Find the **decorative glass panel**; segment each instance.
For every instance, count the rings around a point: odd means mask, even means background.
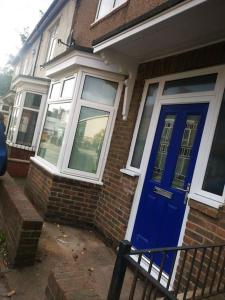
[[[66,80],[65,80],[63,84],[62,94],[61,97],[64,98],[72,98],[74,87],[75,78],[71,78]]]
[[[69,163],[69,168],[91,173],[96,173],[104,139],[106,129],[108,121],[109,116],[109,112],[104,111],[86,107],[82,107],[81,109],[78,123],[72,150]]]
[[[164,88],[163,95],[173,95],[177,94],[190,93],[208,91],[212,91],[215,89],[215,85],[217,77],[217,74],[208,74],[210,75],[206,75],[194,77],[175,80],[169,81],[166,82]]]
[[[154,84],[151,84],[149,87],[142,114],[137,136],[135,145],[133,155],[131,162],[131,166],[135,168],[140,168],[140,166],[144,149],[148,131],[154,105],[158,88],[158,83]]]
[[[24,109],[22,113],[21,119],[18,131],[16,143],[19,144],[27,146],[32,146],[32,143],[36,125],[37,120],[38,116],[38,112]]]
[[[107,80],[102,79],[90,76],[85,76],[85,81],[81,98],[88,101],[96,103],[98,103],[106,105],[113,106],[115,101],[117,91],[118,83]]]
[[[216,128],[212,145],[205,176],[203,184],[203,190],[217,195],[222,196],[224,188],[225,182],[225,127],[224,129],[225,121],[225,93],[224,93]]]
[[[161,136],[158,150],[155,163],[153,170],[152,179],[156,181],[160,182],[164,171],[167,155],[173,130],[175,120],[176,116],[174,115],[169,115],[167,116],[166,116],[164,121],[164,125]]]
[[[50,104],[48,108],[47,115],[44,126],[38,151],[38,156],[39,156],[46,160],[54,165],[56,165],[58,161],[58,158],[62,143],[66,126],[68,119],[70,108],[70,103],[64,103],[62,104]]]
[[[191,115],[187,117],[185,129],[184,130],[182,139],[178,158],[175,171],[174,178],[172,183],[172,187],[177,188],[182,188],[184,187],[185,179],[187,175],[189,165],[191,157],[192,149],[195,139],[199,122],[200,116],[196,115]]]
[[[59,82],[52,85],[52,86],[50,98],[53,100],[57,100],[59,97],[60,89],[61,85]]]
[[[41,108],[40,107],[42,96],[43,95],[35,94],[27,92],[26,94],[24,106],[28,108],[37,109]]]

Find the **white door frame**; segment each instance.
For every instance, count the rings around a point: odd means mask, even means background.
[[[205,68],[201,70],[197,70],[176,74],[151,79],[145,81],[144,91],[146,91],[149,84],[159,82],[159,86],[152,114],[152,118],[150,123],[141,165],[140,175],[134,197],[127,229],[125,237],[127,240],[131,240],[132,235],[142,191],[143,186],[153,143],[160,113],[162,105],[205,103],[209,103],[208,113],[206,119],[201,142],[199,149],[199,153],[204,147],[204,143],[210,143],[208,138],[210,130],[212,135],[211,142],[212,142],[213,137],[216,124],[216,119],[218,115],[221,101],[222,101],[223,92],[225,85],[225,65],[215,67]],[[213,73],[218,73],[218,77],[216,83],[214,91],[194,93],[181,94],[173,96],[163,96],[164,83],[169,80],[173,80],[190,77],[204,75]],[[187,217],[187,210],[188,206],[187,204],[178,245],[182,244]],[[140,118],[138,118],[137,122],[140,122]],[[195,165],[197,166],[198,157]],[[213,123],[215,126],[212,126]]]

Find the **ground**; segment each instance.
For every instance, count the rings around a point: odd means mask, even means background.
[[[68,263],[75,263],[76,269],[78,273],[83,271],[86,275],[86,280],[90,282],[95,291],[102,299],[106,299],[115,260],[116,256],[113,250],[105,245],[95,232],[86,230],[73,228],[64,226],[60,226],[56,224],[45,223],[39,245],[39,250],[37,256],[37,260],[34,266],[28,267],[21,269],[6,269],[2,270],[4,275],[0,281],[0,299],[27,300],[43,300],[49,273],[57,264]],[[15,291],[14,295],[10,297],[3,297],[2,295]],[[126,280],[130,282],[132,278],[129,272]],[[122,299],[127,299],[125,290]]]

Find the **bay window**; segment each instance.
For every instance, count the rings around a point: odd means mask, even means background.
[[[128,0],[100,0],[99,2],[97,14],[96,19],[99,19],[103,17],[109,13],[114,9],[118,7],[127,1]]]
[[[70,176],[76,176],[99,181],[101,176],[111,135],[119,100],[119,92],[121,92],[121,84],[113,78],[108,79],[95,75],[84,73],[80,71],[75,77],[65,78],[60,81],[53,83],[49,95],[48,106],[38,149],[36,157],[41,163],[46,164],[56,172]]]
[[[37,126],[40,122],[40,118],[39,115],[43,105],[42,100],[44,95],[30,92],[21,92],[17,94],[14,107],[13,108],[11,120],[7,140],[8,138],[8,142],[17,145],[21,145],[27,147],[34,147],[36,143],[36,136]]]

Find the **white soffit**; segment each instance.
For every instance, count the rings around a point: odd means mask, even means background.
[[[94,52],[98,52],[104,49],[109,49],[114,50],[123,54],[129,53],[129,56],[134,58],[139,62],[143,62],[160,57],[167,56],[171,54],[185,51],[191,49],[200,47],[204,45],[211,44],[221,40],[225,39],[225,24],[224,20],[225,12],[225,0],[191,0],[170,9],[153,18],[149,19],[118,34],[94,46]]]

